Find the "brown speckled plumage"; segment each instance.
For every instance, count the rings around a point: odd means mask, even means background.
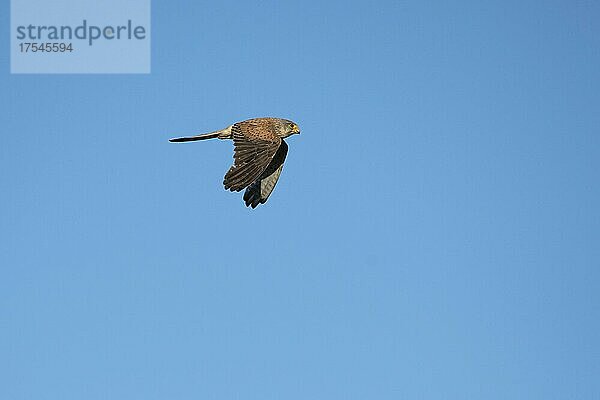
[[[223,183],[226,190],[235,191],[246,189],[243,197],[246,205],[254,208],[260,204],[264,204],[272,192],[280,176],[287,153],[288,147],[283,139],[293,134],[301,133],[298,126],[290,120],[268,117],[251,119],[236,123],[222,130],[196,136],[170,139],[171,142],[185,142],[215,138],[224,139],[232,139],[234,143],[234,163],[225,175]]]

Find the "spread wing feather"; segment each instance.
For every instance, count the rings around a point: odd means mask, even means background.
[[[255,208],[257,205],[265,203],[272,192],[277,182],[282,171],[283,165],[287,154],[288,148],[287,144],[282,140],[280,146],[269,165],[259,178],[250,185],[246,190],[243,197],[246,205]]]
[[[275,132],[267,126],[260,124],[247,123],[240,123],[232,125],[232,133],[234,144],[234,163],[225,176],[223,183],[226,190],[239,191],[247,187],[259,178],[269,165],[283,142],[281,138],[275,134]]]

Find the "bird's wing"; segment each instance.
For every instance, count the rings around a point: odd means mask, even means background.
[[[280,176],[287,153],[288,147],[283,139],[280,146],[266,170],[261,175],[258,180],[252,183],[246,190],[243,197],[246,205],[255,208],[257,205],[265,203],[272,192]]]
[[[226,190],[239,191],[245,188],[260,177],[269,165],[281,144],[282,140],[271,130],[262,125],[238,123],[233,125],[232,129],[232,133],[234,144],[234,164],[225,175],[223,183]]]

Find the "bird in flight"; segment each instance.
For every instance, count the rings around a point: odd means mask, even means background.
[[[251,119],[236,123],[221,130],[195,136],[175,138],[168,140],[172,142],[186,142],[217,138],[222,139],[232,139],[234,143],[234,162],[226,174],[223,183],[226,190],[237,192],[246,189],[243,198],[246,205],[254,208],[260,204],[264,204],[272,192],[280,176],[287,153],[288,147],[283,139],[300,132],[298,125],[290,120],[277,118],[266,117]]]

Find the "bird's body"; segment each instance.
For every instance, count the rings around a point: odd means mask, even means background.
[[[230,139],[234,141],[234,163],[225,176],[223,183],[226,190],[239,191],[245,188],[244,199],[246,205],[254,208],[258,205],[265,203],[273,190],[281,173],[287,152],[288,147],[283,139],[294,134],[300,133],[298,126],[292,121],[284,119],[267,117],[250,119],[236,123],[222,130],[195,136],[170,139],[171,142],[185,142],[217,138],[222,139]]]

